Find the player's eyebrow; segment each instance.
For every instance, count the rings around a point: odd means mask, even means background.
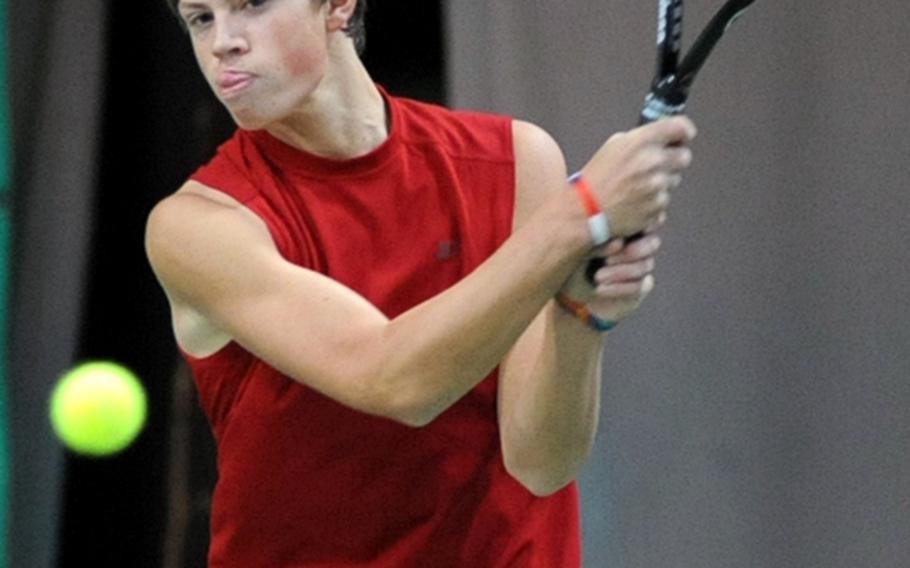
[[[178,0],[177,5],[178,12],[181,9],[188,10],[211,9],[213,4],[217,4],[219,0],[200,1],[194,2],[190,0]],[[236,8],[242,4],[242,0],[223,0],[223,2],[232,8]]]
[[[205,3],[197,2],[190,2],[182,0],[178,0],[177,7],[179,9],[183,8],[184,9],[195,9],[206,8],[209,6]]]

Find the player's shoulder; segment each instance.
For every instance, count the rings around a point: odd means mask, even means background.
[[[209,215],[236,216],[246,218],[255,217],[239,199],[228,193],[199,181],[192,179],[187,181],[175,192],[158,202],[153,208],[149,216],[150,222],[159,218],[178,220],[185,216]]]
[[[546,130],[530,122],[515,120],[512,125],[516,183],[515,188],[515,210],[514,221],[516,226],[521,224],[556,191],[565,188],[566,164],[562,150],[554,138]]]
[[[148,257],[154,268],[160,269],[175,262],[204,252],[210,253],[222,244],[236,244],[260,238],[269,238],[268,230],[260,219],[234,198],[222,192],[191,179],[176,192],[158,202],[149,213],[146,225],[145,241]]]
[[[540,188],[544,190],[551,187],[552,183],[539,183],[556,180],[564,180],[566,176],[566,164],[564,154],[554,137],[541,127],[530,122],[515,119],[512,123],[513,144],[519,188],[524,181],[531,189]]]
[[[531,122],[515,119],[511,124],[513,144],[516,160],[526,161],[528,165],[540,165],[546,167],[559,166],[564,167],[564,158],[561,148],[553,136],[543,128]]]
[[[175,192],[161,200],[153,207],[148,216],[147,223],[147,231],[153,234],[161,233],[168,234],[190,224],[189,220],[202,218],[235,210],[241,205],[235,200],[229,196],[194,180],[189,180]]]

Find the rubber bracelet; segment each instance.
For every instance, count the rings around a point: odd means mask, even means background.
[[[600,318],[591,313],[585,305],[573,300],[561,293],[555,296],[556,303],[566,311],[578,318],[589,327],[601,333],[605,333],[611,330],[616,326],[618,322]]]
[[[597,247],[607,243],[610,238],[610,231],[608,219],[598,203],[589,184],[579,172],[571,176],[568,181],[576,191],[585,209],[587,216],[588,229],[592,240],[593,246]]]

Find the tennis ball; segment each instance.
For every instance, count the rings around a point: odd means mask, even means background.
[[[54,388],[50,400],[50,421],[57,436],[66,447],[79,454],[97,457],[110,455],[125,449],[139,434],[145,423],[147,411],[146,393],[138,378],[128,369],[114,362],[96,361],[79,365],[63,374]]]

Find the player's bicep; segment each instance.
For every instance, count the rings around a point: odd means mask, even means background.
[[[172,301],[189,305],[227,335],[287,375],[339,399],[345,399],[344,378],[356,374],[343,366],[360,347],[361,354],[368,338],[387,322],[381,312],[356,293],[320,274],[295,266],[281,257],[264,226],[252,221],[240,210],[215,204],[195,195],[177,195],[159,205],[150,215],[147,234],[147,247],[150,261]]]
[[[554,139],[546,131],[531,123],[515,120],[512,125],[515,160],[516,186],[513,229],[523,225],[540,206],[556,192],[564,190],[567,185],[566,163],[562,151]]]

